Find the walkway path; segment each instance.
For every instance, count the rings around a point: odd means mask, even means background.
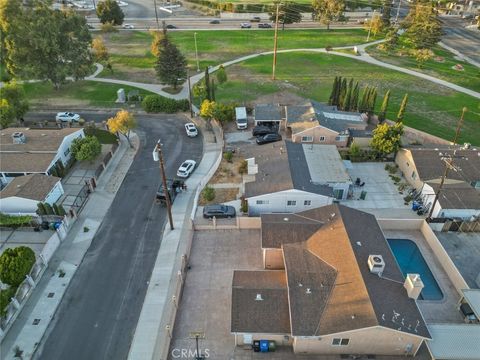
[[[476,98],[480,100],[480,92],[475,91],[429,75],[419,72],[380,61],[374,58],[367,53],[365,49],[370,46],[383,42],[385,40],[380,40],[356,46],[360,55],[355,55],[336,51],[334,50],[353,49],[354,45],[350,46],[335,47],[332,51],[328,51],[323,48],[304,49],[300,48],[296,49],[279,50],[278,53],[303,52],[327,53],[350,58],[393,70],[424,79]],[[165,86],[159,85],[133,82],[121,80],[102,78],[95,77],[102,71],[97,71],[91,76],[86,78],[87,80],[105,82],[132,86],[144,89],[158,94],[167,97],[175,99],[184,99],[188,98],[188,89],[185,85],[180,93],[176,94],[169,94],[161,89]],[[209,72],[212,73],[218,70],[220,66],[226,67],[232,65],[260,56],[269,55],[273,54],[273,50],[244,56],[223,63],[216,66],[210,67]],[[204,71],[190,77],[192,87],[204,77]]]

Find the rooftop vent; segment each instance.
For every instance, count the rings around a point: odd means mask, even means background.
[[[24,144],[26,142],[26,138],[23,132],[16,132],[12,134],[13,143],[16,144]]]
[[[256,301],[263,301],[264,300],[261,295],[262,294],[257,294],[255,300]]]
[[[404,283],[404,287],[407,291],[408,297],[417,300],[424,286],[423,282],[419,274],[407,274],[407,276]]]
[[[306,290],[306,294],[311,294],[312,292],[310,288],[307,288]]]
[[[368,260],[368,264],[370,272],[373,273],[380,275],[383,273],[385,267],[385,263],[382,256],[380,255],[369,255]]]

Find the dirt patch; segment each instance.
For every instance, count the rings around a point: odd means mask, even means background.
[[[219,166],[219,167],[209,183],[211,184],[228,183],[233,183],[240,184],[242,181],[242,175],[239,174],[238,169],[244,158],[234,154],[234,156],[231,163],[230,163],[223,159]]]
[[[78,108],[85,107],[89,106],[90,102],[89,100],[81,100],[73,98],[55,97],[50,98],[32,99],[29,101],[32,108],[55,108],[61,103],[63,107],[67,108],[71,107],[72,108]]]
[[[161,84],[160,80],[157,77],[156,73],[154,69],[142,69],[131,67],[126,66],[122,64],[113,64],[113,73],[109,71],[105,71],[100,74],[99,77],[111,78],[112,79],[126,80],[135,82],[155,84]]]
[[[308,100],[287,90],[282,91],[271,94],[265,95],[258,98],[251,103],[257,104],[261,104],[276,103],[284,105],[296,105],[305,103]]]
[[[211,204],[216,204],[223,203],[236,200],[239,189],[237,188],[227,188],[225,189],[215,189],[215,198],[211,201],[207,201],[201,196],[199,200],[199,206],[203,206]]]

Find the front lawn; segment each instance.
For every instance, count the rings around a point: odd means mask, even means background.
[[[470,110],[466,115],[459,142],[469,142],[476,145],[480,145],[480,117],[479,100],[474,98],[422,79],[352,59],[330,54],[306,53],[287,53],[278,55],[277,70],[277,82],[270,81],[271,73],[272,56],[261,56],[230,67],[226,68],[228,76],[235,79],[224,84],[216,92],[216,98],[220,101],[229,101],[233,99],[240,103],[249,99],[248,89],[260,86],[270,89],[274,86],[280,87],[303,97],[323,102],[327,101],[330,94],[333,80],[335,76],[352,77],[361,82],[362,86],[367,84],[377,86],[380,94],[377,99],[377,111],[381,104],[384,92],[391,90],[390,104],[386,118],[395,119],[401,101],[405,93],[409,93],[409,101],[405,118],[405,124],[412,127],[446,139],[452,139],[457,121],[464,105]],[[244,84],[239,87],[239,82]]]
[[[84,131],[87,136],[94,136],[98,139],[101,144],[111,144],[118,143],[117,138],[116,136],[108,131],[102,129],[90,127],[85,127]]]

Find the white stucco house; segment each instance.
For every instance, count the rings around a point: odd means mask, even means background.
[[[331,204],[336,199],[346,199],[352,183],[335,145],[300,144],[287,141],[268,147],[262,148],[262,153],[249,161],[255,163],[255,166],[249,166],[249,175],[247,179],[251,181],[245,183],[245,197],[248,201],[249,215],[255,215],[274,212],[288,212],[295,213]]]
[[[47,203],[53,205],[64,193],[60,178],[41,174],[31,174],[14,178],[0,193],[0,212],[12,215],[35,215],[37,208],[38,202]]]
[[[83,129],[73,128],[51,129],[9,128],[0,131],[0,180],[3,184],[7,184],[16,177],[32,174],[41,174],[50,175],[53,167],[60,161],[65,166],[71,158],[70,149],[73,139],[85,136]]]

